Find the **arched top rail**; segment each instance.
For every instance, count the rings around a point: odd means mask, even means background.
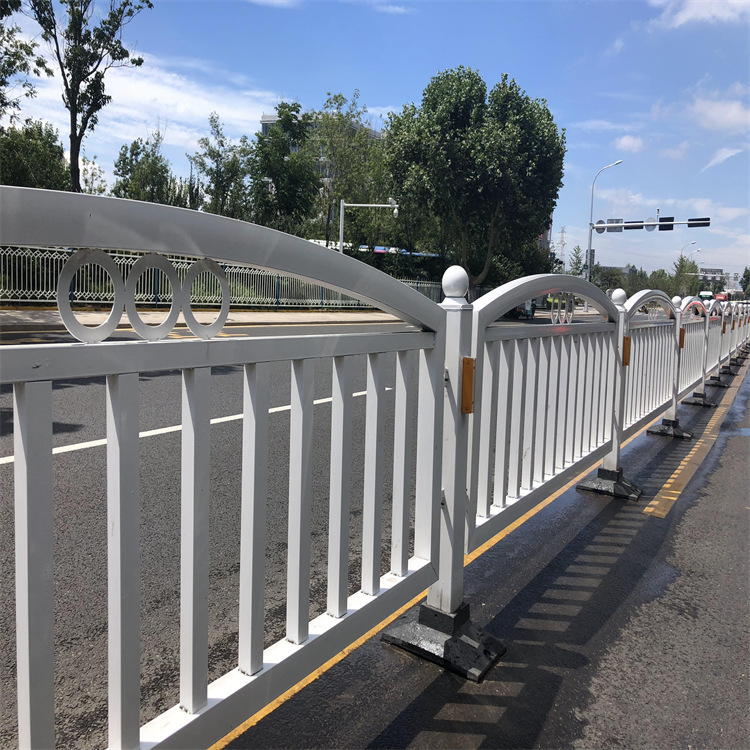
[[[638,292],[628,299],[624,305],[629,319],[633,317],[644,305],[654,302],[661,306],[670,318],[675,318],[677,309],[671,299],[665,292],[658,290],[643,290]]]
[[[720,300],[715,300],[711,300],[707,307],[707,312],[710,317],[725,317],[725,309]]]
[[[691,310],[695,314],[699,314],[703,317],[707,317],[707,309],[703,300],[698,297],[690,296],[692,297],[685,297],[681,303],[680,309],[683,315]]]
[[[122,199],[26,188],[2,186],[0,190],[0,245],[31,247],[66,247],[137,251],[212,259],[219,262],[239,263],[307,280],[363,300],[405,321],[427,330],[440,330],[445,314],[439,305],[393,278],[362,262],[294,236],[246,222],[187,209]]]
[[[594,285],[580,278],[567,275],[553,274],[540,274],[511,281],[487,293],[474,303],[480,329],[489,325],[505,313],[529,299],[543,296],[559,294],[570,294],[586,300],[609,321],[617,320],[618,312],[617,308],[604,292]]]

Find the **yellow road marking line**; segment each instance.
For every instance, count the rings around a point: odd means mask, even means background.
[[[712,417],[707,424],[704,432],[681,462],[678,467],[649,504],[644,508],[643,513],[653,517],[665,518],[688,484],[701,464],[708,454],[718,438],[721,425],[744,379],[744,375],[741,377],[737,376],[737,383],[730,385]]]

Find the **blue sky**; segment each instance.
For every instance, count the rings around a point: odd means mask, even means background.
[[[101,113],[98,128],[84,141],[87,155],[96,157],[110,177],[119,146],[160,127],[165,134],[165,151],[178,174],[187,172],[185,153],[195,152],[198,138],[207,134],[209,112],[218,111],[228,136],[253,135],[259,128],[259,118],[282,99],[299,101],[305,109],[321,107],[328,91],[350,96],[356,88],[378,127],[379,117],[412,101],[419,103],[424,88],[435,73],[461,64],[476,69],[491,88],[507,72],[530,96],[546,99],[558,125],[566,129],[568,149],[564,180],[553,219],[553,240],[559,247],[564,239],[566,260],[575,245],[586,248],[592,181],[600,168],[622,158],[622,164],[602,172],[596,182],[594,219],[642,220],[660,213],[679,220],[710,215],[711,228],[593,235],[598,261],[608,266],[632,263],[648,271],[671,267],[682,249],[703,266],[741,273],[750,262],[750,18],[747,1],[650,0],[644,1],[364,0],[154,0],[154,9],[141,14],[126,30],[125,40],[146,58],[143,68],[110,70],[106,87],[115,100]],[[24,104],[24,115],[45,118],[66,134],[59,78],[39,82],[37,98]],[[24,31],[33,33],[33,25],[24,20]]]

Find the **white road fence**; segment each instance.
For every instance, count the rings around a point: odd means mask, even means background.
[[[305,280],[250,267],[245,264],[221,264],[227,280],[231,304],[237,307],[322,308],[362,308],[362,301]],[[56,304],[58,281],[63,268],[76,249],[60,247],[43,248],[9,247],[0,247],[0,304],[37,303]],[[93,305],[113,302],[114,290],[110,277],[100,265],[90,265],[80,269],[70,283],[69,300],[80,305]],[[135,302],[141,307],[171,304],[173,291],[164,270],[151,267],[140,274],[134,292]],[[215,277],[208,275],[192,283],[191,300],[193,304],[203,306],[219,306],[222,302],[221,286]],[[405,279],[398,279],[435,302],[442,301],[440,282]],[[129,252],[116,252],[111,255],[125,280],[143,254]],[[179,279],[183,282],[195,259],[173,255],[169,259]]]
[[[746,303],[705,306],[699,299],[671,299],[657,291],[641,292],[629,301],[620,289],[611,297],[579,278],[550,275],[521,278],[467,303],[468,282],[461,268],[450,268],[443,280],[444,302],[440,305],[405,284],[351,258],[257,226],[167,207],[97,197],[0,187],[0,247],[25,248],[40,262],[35,276],[10,276],[10,283],[33,299],[35,283],[53,285],[66,326],[83,344],[4,346],[0,384],[13,387],[18,744],[29,749],[55,745],[55,687],[52,384],[97,376],[106,378],[109,684],[109,746],[113,748],[208,747],[426,589],[430,606],[454,613],[463,601],[463,558],[581,471],[601,461],[603,472],[620,473],[620,447],[626,438],[661,415],[676,424],[678,401],[692,391],[701,393],[734,364],[747,340],[750,309]],[[182,384],[182,432],[179,703],[140,726],[140,657],[141,647],[139,500],[139,374],[179,370]],[[236,668],[208,682],[209,535],[211,488],[210,416],[212,368],[239,367],[243,374],[241,496],[236,522],[241,530]],[[216,339],[237,289],[268,304],[281,277],[292,298],[338,302],[338,297],[381,308],[412,325],[401,332]],[[264,650],[269,440],[268,411],[269,367],[284,361],[291,375],[290,396],[286,612],[286,636]],[[310,604],[314,362],[325,358],[332,375],[326,613],[312,617]],[[367,374],[364,485],[359,592],[349,595],[353,374],[353,358],[365,357]],[[107,285],[114,305],[109,321],[95,330],[76,323],[70,300],[70,282],[85,265],[98,265],[109,280],[74,290],[76,295],[97,294]],[[195,281],[211,276],[200,297],[221,307],[215,325],[193,325],[199,340],[163,341],[181,308],[190,323]],[[137,321],[136,302],[153,295],[157,268],[171,288],[168,320],[154,328]],[[553,300],[550,319],[524,323],[502,320],[503,314],[540,295]],[[124,310],[145,341],[106,342]],[[386,378],[393,382],[395,424],[385,429]],[[384,534],[383,493],[392,495],[390,534]],[[596,313],[576,313],[576,301],[587,301]],[[393,465],[386,472],[384,444],[392,445]],[[77,247],[75,254],[48,248]]]

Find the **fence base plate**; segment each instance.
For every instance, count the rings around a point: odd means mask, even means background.
[[[663,419],[661,425],[655,426],[647,429],[647,434],[663,436],[682,439],[692,439],[693,435],[679,426],[679,421],[677,420]]]
[[[720,368],[720,374],[724,374],[736,376],[739,372],[738,368],[725,365]]]
[[[463,603],[455,613],[447,614],[425,604],[419,605],[416,617],[413,612],[407,613],[383,633],[382,640],[426,659],[475,682],[480,682],[495,663],[506,651],[504,644],[469,620],[469,604]]]
[[[712,377],[707,378],[705,385],[710,386],[708,387],[729,388],[729,384],[725,383],[715,376],[710,376]]]
[[[702,406],[710,408],[716,407],[716,403],[713,402],[708,399],[705,393],[698,392],[694,392],[692,397],[687,398],[682,400],[681,404],[696,405]]]
[[[585,479],[577,485],[577,489],[591,491],[637,502],[642,494],[642,490],[623,476],[622,469],[614,471],[600,468],[595,476],[589,477]]]

